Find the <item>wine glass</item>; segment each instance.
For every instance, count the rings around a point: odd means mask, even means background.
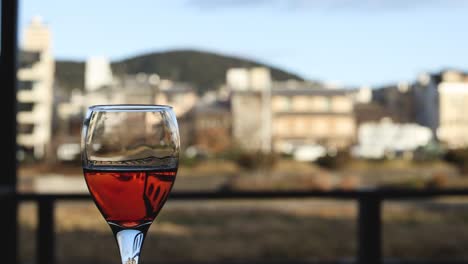
[[[177,121],[171,107],[159,105],[98,105],[89,108],[84,121],[82,133],[82,163],[84,175],[88,188],[99,210],[111,228],[118,244],[123,264],[137,264],[139,259],[141,247],[145,238],[146,232],[166,201],[171,190],[177,173],[180,144]]]

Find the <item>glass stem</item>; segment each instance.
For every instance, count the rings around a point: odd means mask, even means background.
[[[116,232],[115,236],[119,247],[122,264],[138,264],[140,253],[141,247],[143,243],[145,236],[144,232],[136,229],[126,229]]]

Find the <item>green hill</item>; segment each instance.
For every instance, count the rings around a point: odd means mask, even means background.
[[[178,51],[159,52],[146,54],[128,58],[118,61],[112,63],[112,69],[115,75],[132,74],[141,72],[146,73],[158,73],[162,78],[191,83],[194,85],[199,93],[209,90],[215,89],[225,82],[225,76],[227,69],[234,67],[245,67],[262,66],[270,68],[274,80],[285,80],[290,79],[303,80],[300,76],[287,72],[277,68],[250,60],[206,52],[190,50],[176,50]],[[84,62],[62,61],[58,60],[56,64],[56,77],[57,83],[62,89],[70,90],[74,88],[82,88],[84,84]]]

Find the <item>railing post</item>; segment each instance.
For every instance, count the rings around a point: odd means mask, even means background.
[[[37,231],[36,247],[37,251],[36,255],[38,264],[55,264],[55,245],[54,222],[54,201],[51,197],[51,199],[45,199],[39,200],[38,207],[39,217],[39,221]]]
[[[367,193],[359,198],[359,208],[358,231],[358,264],[382,264],[381,225],[381,197],[375,193]]]
[[[0,46],[0,77],[2,100],[1,99],[0,110],[2,114],[2,153],[2,172],[0,176],[0,206],[2,213],[0,219],[0,223],[2,235],[1,258],[1,263],[17,263],[17,244],[18,240],[17,231],[17,221],[16,170],[17,165],[16,156],[16,78],[17,64],[16,60],[17,56],[17,30],[18,0],[1,0],[1,21],[0,25],[1,29]]]

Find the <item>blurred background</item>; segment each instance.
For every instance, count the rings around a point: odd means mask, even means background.
[[[81,171],[80,148],[81,123],[88,106],[98,104],[167,104],[175,107],[183,145],[175,191],[350,190],[410,188],[414,190],[468,187],[468,58],[466,51],[468,43],[465,27],[468,23],[468,0],[435,1],[345,0],[265,0],[89,1],[21,0],[20,4],[17,136],[19,168],[18,191],[31,193],[88,193]],[[325,199],[290,199],[253,201],[169,201],[151,229],[142,254],[143,263],[243,261],[352,261],[356,251],[356,203]],[[383,213],[383,254],[388,259],[468,260],[468,210],[466,198],[454,197],[417,201],[385,202]],[[56,206],[57,258],[59,263],[101,263],[119,260],[117,248],[107,225],[92,202],[60,202]],[[20,256],[23,263],[34,262],[35,204],[23,203],[20,209]]]

